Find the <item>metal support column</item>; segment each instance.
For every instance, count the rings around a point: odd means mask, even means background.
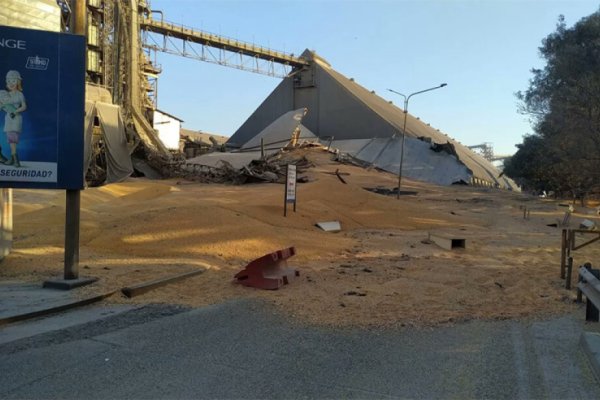
[[[64,274],[64,280],[78,279],[79,251],[80,216],[80,190],[66,190],[66,211],[65,234]]]

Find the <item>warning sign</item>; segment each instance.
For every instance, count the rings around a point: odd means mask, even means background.
[[[286,182],[285,189],[284,212],[284,216],[287,216],[287,203],[293,203],[293,211],[296,211],[296,180],[297,174],[296,165],[290,164],[287,167]]]

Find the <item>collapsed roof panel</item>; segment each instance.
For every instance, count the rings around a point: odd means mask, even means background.
[[[316,136],[306,128],[302,131],[300,130],[301,122],[307,111],[304,107],[296,110],[290,111],[282,115],[251,139],[242,145],[240,151],[261,149],[261,141],[266,148],[274,148],[278,150],[284,146],[292,139],[292,135],[298,130],[298,134],[296,139],[300,139],[303,133],[303,139],[311,138],[316,140]]]
[[[407,137],[405,141],[406,150],[403,161],[403,176],[413,179],[431,182],[441,185],[449,185],[461,182],[466,183],[470,181],[471,173],[468,168],[455,157],[444,151],[437,152],[433,151],[429,143],[416,139]],[[332,142],[331,146],[351,155],[361,161],[386,171],[397,174],[399,170],[399,163],[402,144],[402,140],[399,136],[390,138],[371,139],[366,144],[362,140],[336,141]],[[358,148],[351,142],[362,142],[362,147]]]
[[[302,125],[303,119],[307,112],[305,108],[289,111],[280,116],[254,136],[248,140],[236,151],[228,153],[220,152],[214,152],[201,155],[192,159],[187,160],[187,164],[193,164],[213,167],[217,167],[222,160],[230,164],[235,168],[241,168],[246,165],[250,164],[251,161],[260,159],[262,155],[261,148],[261,141],[264,148],[264,154],[269,155],[278,152],[289,144],[304,140],[308,140],[317,141],[317,137],[308,129]]]
[[[102,138],[106,152],[105,162],[106,174],[104,183],[113,183],[122,181],[131,175],[133,171],[133,167],[130,154],[130,149],[126,141],[125,128],[120,111],[120,107],[115,105],[98,101],[86,101],[85,107],[86,111],[85,127],[84,172],[89,168],[93,156],[94,128],[94,121],[97,117]]]
[[[303,107],[308,109],[308,113],[302,123],[324,142],[332,140],[339,145],[340,150],[347,149],[347,140],[367,140],[397,137],[401,137],[404,120],[404,111],[397,107],[334,70],[329,64],[307,50],[302,56],[312,61],[311,65],[291,74],[272,92],[250,117],[235,133],[228,142],[242,146],[276,118],[274,114],[280,115],[284,112]],[[439,183],[453,181],[446,174],[448,165],[463,165],[455,170],[459,181],[471,182],[475,181],[509,189],[518,189],[514,182],[500,177],[500,173],[490,162],[458,142],[407,113],[405,165],[404,169],[409,167],[411,160],[415,162],[414,171],[406,173],[416,179]],[[381,163],[399,166],[400,149],[395,152],[389,150],[389,157],[398,157]],[[470,179],[464,179],[464,170]],[[390,146],[401,146],[391,142]],[[360,144],[350,146],[356,149]]]

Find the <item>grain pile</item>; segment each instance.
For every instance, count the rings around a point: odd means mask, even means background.
[[[330,325],[389,326],[420,326],[469,320],[540,316],[567,311],[573,307],[574,291],[566,291],[559,277],[560,230],[546,226],[562,216],[564,210],[552,202],[508,192],[462,186],[444,187],[406,181],[403,189],[418,192],[398,199],[367,191],[365,187],[393,188],[397,184],[395,175],[332,162],[330,154],[318,149],[304,149],[301,153],[316,166],[305,172],[310,182],[299,184],[297,212],[283,216],[283,185],[264,183],[238,186],[173,180],[155,181],[141,179],[85,190],[82,194],[80,276],[99,276],[100,282],[80,290],[82,295],[118,288],[203,267],[206,273],[132,299],[114,295],[109,302],[164,302],[200,306],[242,297],[258,297],[279,305],[282,312],[309,323]],[[14,250],[0,265],[0,279],[38,282],[63,273],[64,193],[59,191],[15,190],[14,215]],[[295,246],[298,254],[288,262],[302,273],[299,279],[277,291],[262,291],[232,283],[233,275],[254,258],[288,246]],[[467,249],[447,251],[427,241],[428,231],[466,238]],[[600,246],[592,246],[575,254],[577,264],[598,259]],[[341,221],[342,232],[327,233],[314,226],[317,221]],[[596,215],[574,213],[573,224],[583,218],[597,220]],[[530,219],[524,221],[522,207],[531,210]],[[343,173],[344,184],[334,173]]]

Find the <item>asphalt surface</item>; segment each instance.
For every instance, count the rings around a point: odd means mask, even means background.
[[[0,398],[135,399],[165,398],[280,399],[398,399],[402,398],[421,399],[600,399],[600,388],[579,342],[584,325],[583,312],[543,321],[517,321],[473,322],[430,329],[405,328],[401,330],[327,329],[299,325],[266,304],[256,301],[239,300],[198,309],[164,305],[151,305],[138,308],[116,308],[97,305],[78,309],[79,317],[69,312],[0,327]]]

